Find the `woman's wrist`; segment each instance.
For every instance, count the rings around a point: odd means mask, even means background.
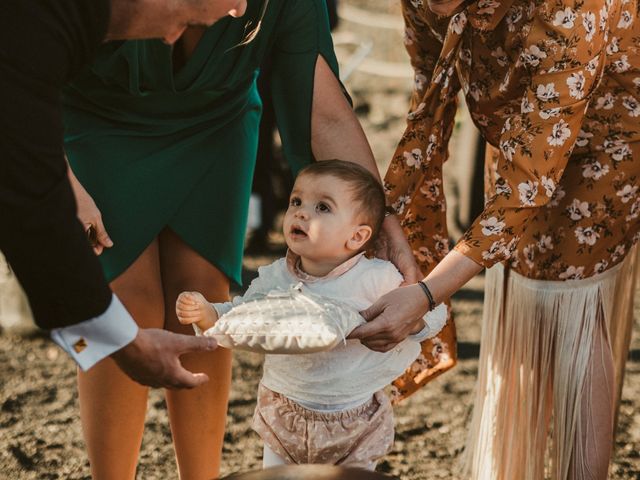
[[[427,313],[432,309],[428,298],[425,294],[422,287],[417,283],[410,286],[415,291],[414,297],[419,306],[420,313],[420,317],[424,316]]]
[[[421,289],[428,301],[428,306],[429,310],[427,311],[431,311],[436,307],[436,303],[429,287],[426,282],[426,280],[421,280],[417,282],[417,284]]]
[[[472,278],[481,271],[483,267],[456,250],[452,250],[440,261],[424,280],[431,293],[436,305],[441,303],[450,297]]]

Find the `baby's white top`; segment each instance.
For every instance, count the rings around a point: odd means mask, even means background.
[[[264,386],[310,408],[330,410],[359,405],[369,400],[375,392],[388,385],[402,373],[420,354],[420,342],[433,330],[428,313],[425,317],[426,325],[424,330],[406,339],[391,351],[383,353],[370,350],[357,340],[350,340],[330,351],[298,355],[284,355],[266,354],[262,382]],[[398,287],[404,279],[391,262],[360,256],[349,269],[338,275],[307,282],[295,273],[284,257],[269,265],[259,268],[257,278],[252,282],[244,296],[235,297],[233,301],[214,305],[220,316],[235,306],[249,300],[257,294],[265,294],[275,289],[285,289],[302,281],[304,291],[338,300],[359,311],[366,309],[384,294]],[[443,323],[441,310],[439,319],[433,318],[438,323]]]

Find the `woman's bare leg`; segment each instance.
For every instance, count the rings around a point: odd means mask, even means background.
[[[78,379],[81,418],[86,445],[91,467],[91,472],[93,480],[134,480],[144,425],[147,403],[148,389],[130,380],[116,365],[111,359],[105,359],[87,372],[79,372]],[[158,240],[154,241],[127,270],[111,283],[111,287],[141,327],[150,327],[161,328],[164,321],[164,305],[160,275]]]
[[[186,480],[212,479],[218,477],[231,378],[231,352],[223,347],[213,352],[185,356],[181,359],[187,369],[197,372],[206,372],[210,379],[208,383],[193,390],[167,391],[167,401],[174,443],[181,479]],[[229,282],[226,276],[182,241],[175,233],[167,229],[160,234],[160,252],[163,288],[165,293],[165,328],[171,331],[193,335],[192,327],[179,324],[175,311],[175,303],[178,295],[183,291],[199,291],[211,302],[227,301],[229,297]]]
[[[584,384],[578,427],[576,436],[577,450],[578,454],[572,455],[569,478],[573,480],[606,480],[612,449],[614,425],[614,398],[615,394],[613,358],[603,320],[594,333],[594,340],[591,355],[591,362]]]

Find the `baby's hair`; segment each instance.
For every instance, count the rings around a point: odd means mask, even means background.
[[[350,185],[353,198],[359,205],[359,214],[363,217],[366,224],[372,228],[372,234],[370,242],[376,238],[381,228],[384,219],[385,207],[385,197],[383,187],[370,171],[356,163],[335,159],[314,162],[300,171],[298,175],[328,175],[344,181]]]

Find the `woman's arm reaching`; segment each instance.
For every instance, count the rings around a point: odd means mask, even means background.
[[[335,158],[355,162],[368,169],[380,181],[380,176],[374,157],[361,125],[346,98],[337,79],[322,57],[318,57],[315,74],[312,115],[312,149],[316,161]],[[377,251],[377,255],[394,263],[403,275],[406,283],[413,283],[422,278],[420,271],[397,218],[393,215],[385,218]]]

